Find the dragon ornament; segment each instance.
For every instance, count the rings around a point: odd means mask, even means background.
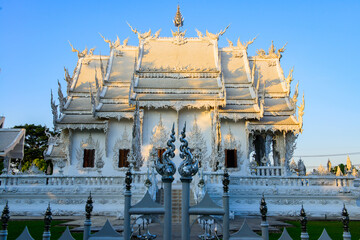
[[[162,176],[162,180],[165,181],[173,181],[174,179],[173,175],[174,175],[176,171],[176,167],[174,163],[170,159],[175,157],[175,152],[174,154],[175,149],[175,145],[172,143],[174,143],[176,139],[175,138],[174,124],[173,124],[170,136],[170,138],[167,143],[168,148],[167,149],[163,154],[163,160],[161,163],[159,159],[157,159],[156,164],[156,171]]]
[[[193,161],[193,157],[189,149],[187,140],[185,139],[186,135],[185,133],[186,131],[186,121],[183,128],[183,129],[181,133],[180,142],[182,143],[180,147],[180,158],[183,159],[183,160],[178,169],[179,174],[184,178],[188,178],[194,176],[198,171],[198,161],[197,159],[194,163]]]

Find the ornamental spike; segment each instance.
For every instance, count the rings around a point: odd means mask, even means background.
[[[7,230],[8,224],[8,222],[10,218],[10,213],[8,205],[8,201],[7,200],[4,208],[2,212],[1,218],[2,226],[2,230]]]
[[[173,144],[176,140],[175,137],[174,122],[171,131],[170,138],[167,143],[168,148],[167,149],[163,154],[163,162],[160,162],[159,157],[156,161],[156,171],[162,176],[162,180],[164,181],[168,181],[172,182],[174,179],[173,175],[174,175],[176,171],[176,167],[174,163],[170,159],[175,157],[175,145]]]
[[[180,142],[182,143],[180,147],[180,156],[183,160],[178,169],[179,174],[184,178],[190,178],[195,175],[198,171],[198,159],[194,162],[192,153],[190,152],[186,138],[186,123],[185,121],[183,129],[181,133]]]
[[[300,215],[301,231],[304,233],[308,232],[307,231],[307,217],[305,211],[303,207],[303,204],[301,210]]]
[[[266,221],[267,208],[267,205],[265,199],[264,194],[263,192],[262,197],[260,204],[260,211],[263,223],[264,222]]]
[[[229,177],[229,175],[227,170],[225,167],[223,178],[223,189],[224,193],[228,193],[229,189],[229,187],[228,187],[230,182]]]
[[[348,212],[347,211],[345,204],[343,206],[342,212],[342,216],[341,220],[343,224],[343,231],[345,232],[349,232],[349,221],[350,221]]]
[[[49,232],[50,230],[52,219],[52,214],[50,205],[50,201],[47,208],[47,209],[45,213],[44,220],[44,230],[45,232]]]
[[[86,219],[89,220],[91,219],[91,215],[93,208],[93,204],[92,206],[93,202],[92,200],[91,191],[90,193],[87,200],[85,208],[86,214]]]
[[[125,185],[127,191],[131,191],[132,175],[130,169],[130,167],[129,167],[126,173],[125,181],[126,185],[126,187]]]

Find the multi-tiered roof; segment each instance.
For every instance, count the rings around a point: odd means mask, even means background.
[[[52,99],[54,122],[58,128],[106,129],[108,119],[132,118],[136,100],[142,108],[171,108],[178,111],[184,108],[219,108],[219,118],[237,120],[246,119],[248,130],[282,130],[300,132],[302,127],[303,103],[299,109],[299,118],[296,117],[296,106],[298,95],[298,87],[291,97],[290,85],[292,80],[292,70],[286,78],[280,65],[280,59],[284,48],[276,50],[272,43],[269,51],[259,50],[256,56],[248,57],[247,48],[255,39],[245,43],[238,40],[236,45],[229,41],[229,47],[219,48],[218,39],[225,33],[226,29],[216,34],[208,32],[204,34],[197,30],[197,37],[189,38],[185,36],[186,31],[179,31],[182,24],[182,17],[177,16],[174,22],[179,29],[172,33],[172,37],[160,37],[160,30],[154,34],[150,31],[142,33],[129,25],[132,31],[139,37],[139,46],[129,46],[126,39],[121,43],[118,37],[115,43],[103,37],[110,48],[110,56],[93,55],[93,50],[80,52],[73,47],[73,51],[78,53],[78,63],[71,78],[66,70],[65,78],[68,84],[66,98],[59,89],[60,112],[58,116],[55,103]]]

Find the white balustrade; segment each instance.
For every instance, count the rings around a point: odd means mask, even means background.
[[[87,185],[93,185],[97,186],[106,185],[123,185],[124,183],[125,176],[67,176],[45,175],[38,176],[32,175],[0,175],[0,187],[11,186],[35,186],[39,185],[44,186],[44,185],[48,186]],[[133,173],[133,185],[143,185],[146,178],[146,173],[138,172]]]
[[[314,186],[352,187],[353,187],[355,178],[351,176],[336,176],[332,175],[318,176],[298,176],[294,175],[288,176],[283,176],[281,167],[258,167],[255,175],[247,176],[240,176],[235,173],[230,175],[230,184],[242,185],[261,186],[275,185],[280,186],[301,186],[305,187]],[[124,175],[120,176],[68,176],[44,175],[40,176],[32,175],[0,175],[0,188],[4,188],[8,186],[71,186],[76,185],[99,186],[106,186],[123,185],[125,177]],[[223,172],[219,171],[220,172],[204,172],[204,179],[206,184],[222,184]],[[136,186],[143,186],[147,175],[145,172],[133,172],[133,184]]]
[[[355,178],[351,176],[344,176],[338,177],[333,175],[321,176],[309,175],[311,176],[298,176],[294,175],[288,176],[279,175],[281,168],[277,167],[259,167],[259,173],[261,170],[261,173],[255,175],[247,176],[240,176],[236,174],[230,174],[230,184],[233,185],[260,186],[267,186],[271,185],[278,186],[292,186],[307,187],[314,186],[345,187],[353,187]],[[204,177],[206,184],[211,184],[213,185],[222,184],[222,172],[204,172]]]

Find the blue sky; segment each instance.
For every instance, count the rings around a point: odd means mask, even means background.
[[[300,94],[305,91],[306,105],[304,120],[304,132],[299,138],[295,155],[303,155],[360,152],[359,136],[360,132],[360,100],[359,96],[360,82],[358,71],[360,47],[360,1],[192,1],[180,1],[182,13],[185,19],[184,27],[187,31],[187,36],[196,36],[195,28],[204,31],[217,32],[231,23],[230,27],[219,42],[219,46],[227,46],[226,38],[235,42],[239,36],[242,41],[246,41],[259,34],[257,39],[249,48],[248,53],[253,56],[260,47],[267,50],[273,39],[276,47],[281,47],[288,41],[286,50],[281,61],[285,76],[294,65],[294,85],[300,81]],[[0,115],[6,115],[5,127],[11,127],[15,125],[28,123],[45,124],[52,127],[52,119],[50,107],[50,89],[57,90],[57,78],[65,85],[63,78],[63,66],[68,67],[72,73],[78,57],[71,50],[68,40],[78,49],[97,47],[95,53],[109,54],[108,45],[99,37],[99,32],[107,38],[115,40],[117,34],[121,40],[130,37],[129,44],[136,45],[138,40],[126,24],[126,20],[141,31],[162,29],[160,36],[171,36],[170,29],[175,29],[172,23],[178,1],[36,1],[0,0],[0,90]],[[326,164],[327,158],[304,158],[306,165]],[[329,158],[335,163],[346,162],[346,156]],[[350,157],[355,164],[360,164],[360,155],[355,155]]]

